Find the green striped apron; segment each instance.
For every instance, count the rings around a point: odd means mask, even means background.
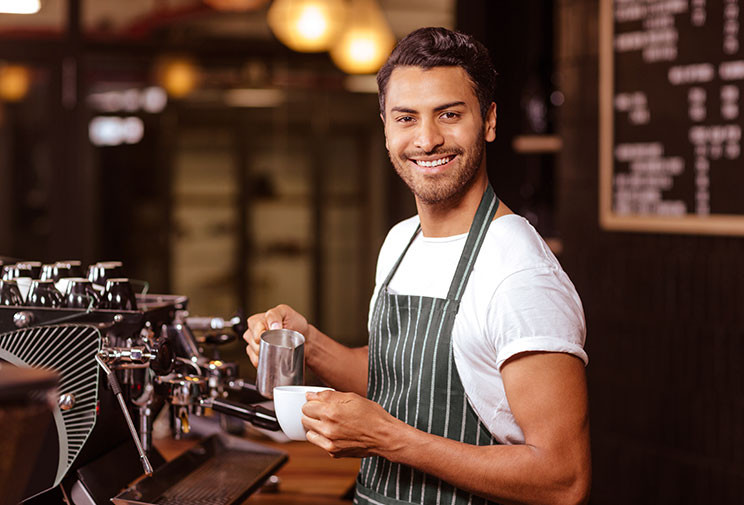
[[[454,362],[452,343],[452,331],[461,298],[486,233],[500,202],[489,184],[478,207],[446,299],[395,294],[389,293],[388,286],[401,262],[420,230],[420,225],[379,290],[372,318],[369,346],[368,398],[380,404],[388,413],[420,430],[473,445],[492,445],[497,443],[469,404]],[[363,458],[357,481],[354,504],[485,504],[491,502],[454,487],[446,482],[405,465],[397,464],[377,456]]]

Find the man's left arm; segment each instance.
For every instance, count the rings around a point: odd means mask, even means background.
[[[432,435],[416,429],[390,415],[378,404],[354,394],[327,391],[308,395],[309,401],[305,406],[303,422],[309,430],[308,440],[326,450],[334,457],[360,457],[375,455],[416,468],[450,483],[456,487],[504,504],[528,504],[575,505],[587,502],[591,477],[591,470],[586,382],[583,361],[571,355],[561,353],[529,352],[513,356],[501,367],[504,386],[511,410],[525,437],[525,443],[518,445],[475,446]]]

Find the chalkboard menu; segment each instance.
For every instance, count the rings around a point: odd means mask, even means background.
[[[744,154],[742,150],[742,132],[744,128],[744,27],[740,26],[744,15],[744,0],[600,0],[600,224],[607,229],[667,232],[744,235]]]

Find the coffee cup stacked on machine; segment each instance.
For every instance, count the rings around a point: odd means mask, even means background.
[[[4,264],[2,271],[2,277],[3,283],[2,294],[0,297],[0,305],[21,305],[25,304],[33,280],[38,280],[41,274],[41,270],[42,266],[40,262],[19,262],[12,264]],[[20,297],[21,304],[18,303],[18,294]]]
[[[102,291],[106,286],[107,279],[121,278],[125,277],[123,274],[123,266],[122,262],[116,261],[102,261],[89,266],[87,272],[87,277],[95,287]]]
[[[8,280],[2,279],[0,282],[0,306],[17,306],[23,304],[23,297],[16,281],[14,280]]]
[[[21,306],[84,309],[132,310],[137,310],[136,298],[130,280],[123,275],[123,264],[118,261],[104,261],[89,265],[84,278],[82,264],[79,260],[65,260],[56,262],[43,264],[34,260],[2,265],[2,280],[0,280],[0,306]]]

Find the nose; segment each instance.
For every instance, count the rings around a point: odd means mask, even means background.
[[[428,153],[433,151],[444,143],[444,138],[438,126],[435,121],[423,119],[420,123],[414,140],[414,144],[416,148]]]

